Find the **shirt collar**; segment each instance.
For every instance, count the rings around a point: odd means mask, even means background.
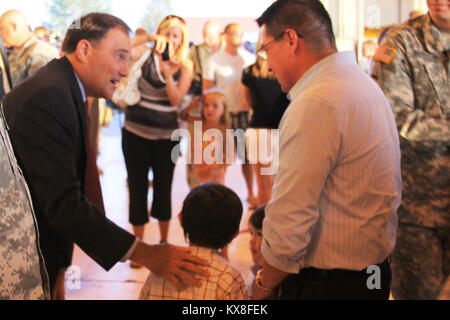
[[[189,247],[191,253],[201,258],[207,259],[209,257],[213,255],[216,255],[223,256],[219,251],[214,249],[191,244]]]
[[[83,103],[84,102],[88,101],[87,100],[86,93],[85,94],[85,89],[76,71],[74,69],[74,73],[77,81],[79,85],[82,96]]]
[[[311,67],[296,83],[291,89],[288,94],[288,99],[291,101],[301,94],[301,92],[312,84],[315,80],[319,78],[324,74],[328,72],[332,66],[337,65],[356,65],[356,56],[354,51],[348,51],[344,52],[338,52],[330,55],[321,60]]]

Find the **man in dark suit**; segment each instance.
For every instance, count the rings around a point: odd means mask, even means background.
[[[207,275],[199,264],[204,265],[204,261],[189,254],[188,249],[165,245],[148,245],[116,225],[105,217],[96,168],[92,166],[90,148],[87,131],[85,104],[87,97],[111,98],[121,78],[127,76],[131,50],[130,29],[122,20],[107,14],[94,13],[83,17],[72,25],[66,34],[62,49],[65,54],[63,58],[53,60],[10,92],[4,99],[4,112],[10,128],[10,135],[15,152],[30,188],[39,226],[41,246],[49,275],[53,299],[64,298],[64,271],[71,263],[74,242],[103,268],[109,270],[116,262],[130,260],[145,266],[153,272],[162,275],[182,287],[185,281],[200,285],[192,274]]]

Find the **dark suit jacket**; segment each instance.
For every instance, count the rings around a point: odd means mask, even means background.
[[[93,259],[105,269],[109,269],[125,255],[134,241],[135,237],[108,220],[97,207],[85,198],[84,185],[87,157],[87,138],[84,106],[80,89],[70,62],[65,58],[53,60],[15,88],[3,99],[5,115],[10,128],[10,136],[15,153],[29,186],[38,222],[41,246],[52,286],[59,269],[70,266],[74,242]]]

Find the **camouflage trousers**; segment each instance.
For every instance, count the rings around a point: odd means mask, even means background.
[[[399,222],[396,246],[392,254],[392,281],[391,286],[392,294],[395,299],[437,299],[449,275],[450,267],[450,230],[448,227],[440,228],[427,228]]]

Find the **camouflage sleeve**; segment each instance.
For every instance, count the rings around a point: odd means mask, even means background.
[[[405,122],[407,115],[413,110],[414,104],[414,94],[412,84],[412,77],[408,59],[407,47],[405,41],[399,32],[391,32],[384,40],[379,50],[383,50],[383,48],[394,48],[396,52],[390,63],[387,63],[375,60],[372,71],[372,76],[382,89],[387,97],[389,101],[397,122],[397,127],[400,129]]]
[[[57,57],[56,53],[58,52],[51,50],[53,51],[46,51],[40,52],[37,54],[30,55],[28,73],[27,71],[28,76],[30,76],[35,73],[38,69],[42,67],[55,58],[57,58]]]

